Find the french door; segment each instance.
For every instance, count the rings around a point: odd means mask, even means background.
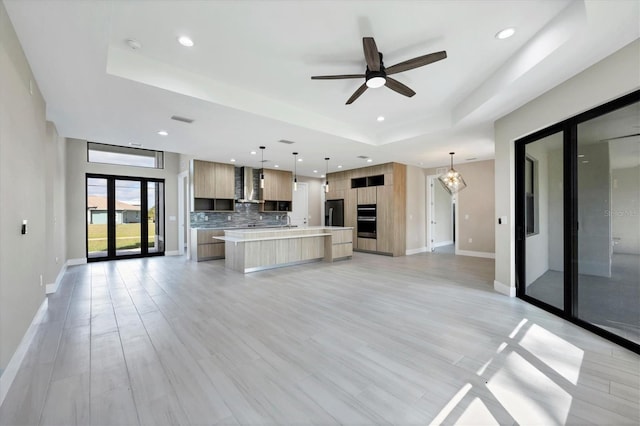
[[[518,296],[634,351],[640,353],[640,90],[516,141],[516,275]]]
[[[159,179],[91,174],[86,174],[87,222],[87,261],[111,260],[121,258],[140,257],[164,254],[164,180]]]

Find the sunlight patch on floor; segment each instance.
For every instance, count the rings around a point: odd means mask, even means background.
[[[493,394],[498,401],[518,423],[525,424],[534,418],[539,420],[540,424],[564,424],[566,420],[571,406],[572,398],[570,394],[563,389],[550,378],[517,353],[513,352],[504,357],[503,365],[487,383],[487,387]]]
[[[491,413],[484,403],[480,399],[475,397],[456,422],[456,424],[465,425],[499,425],[500,423]]]
[[[577,384],[584,355],[584,351],[560,337],[537,325],[533,324],[525,333],[519,343],[522,347],[535,356],[555,371],[573,384]]]

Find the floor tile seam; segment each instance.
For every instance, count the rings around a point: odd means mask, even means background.
[[[38,418],[38,424],[41,424],[43,419],[44,411],[47,402],[49,398],[49,394],[51,387],[52,380],[54,373],[56,363],[58,359],[62,338],[65,332],[65,325],[67,320],[71,304],[72,295],[76,291],[76,287],[78,283],[78,279],[73,279],[73,288],[67,298],[64,319],[60,333],[57,343],[55,352],[55,356],[52,362],[52,367],[48,377],[46,386],[45,395],[44,399],[40,408],[40,412]],[[65,274],[67,273],[65,270]]]
[[[171,391],[176,397],[176,402],[185,414],[188,413],[179,397],[177,397],[178,391],[175,386],[168,373],[167,367],[161,356],[159,356],[159,351],[150,334],[143,318],[136,304],[131,295],[131,291],[125,280],[124,283],[128,295],[145,332],[147,338],[150,344],[153,348],[154,354],[161,366],[163,371],[162,371],[167,381],[171,387]],[[125,361],[127,368],[127,374],[131,385],[131,379],[128,364],[126,364],[126,358],[118,326],[118,332]],[[140,421],[137,404],[135,402],[135,395],[131,386],[131,393],[135,406],[139,424],[141,424]],[[159,311],[166,321],[167,319],[158,307],[158,313]],[[152,303],[157,306],[154,300],[151,298]],[[118,268],[118,272],[122,279],[122,275]],[[146,294],[150,297],[146,289],[144,289]],[[116,317],[116,324],[117,322],[117,315]]]

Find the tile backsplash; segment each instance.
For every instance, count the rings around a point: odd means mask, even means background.
[[[287,225],[286,212],[259,212],[260,204],[250,203],[235,203],[235,212],[194,212],[190,213],[190,222],[192,228],[246,227],[251,225],[262,226],[266,226]]]

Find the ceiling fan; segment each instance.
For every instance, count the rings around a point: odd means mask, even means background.
[[[363,45],[365,60],[367,65],[365,74],[330,75],[326,76],[312,76],[311,79],[324,80],[365,78],[365,82],[360,86],[346,102],[347,105],[352,103],[359,97],[369,88],[377,88],[385,86],[407,97],[411,97],[416,94],[412,89],[388,76],[390,75],[420,67],[439,61],[447,57],[446,51],[441,51],[425,55],[410,59],[389,67],[385,67],[382,60],[383,54],[378,51],[375,41],[373,37],[363,37]]]

